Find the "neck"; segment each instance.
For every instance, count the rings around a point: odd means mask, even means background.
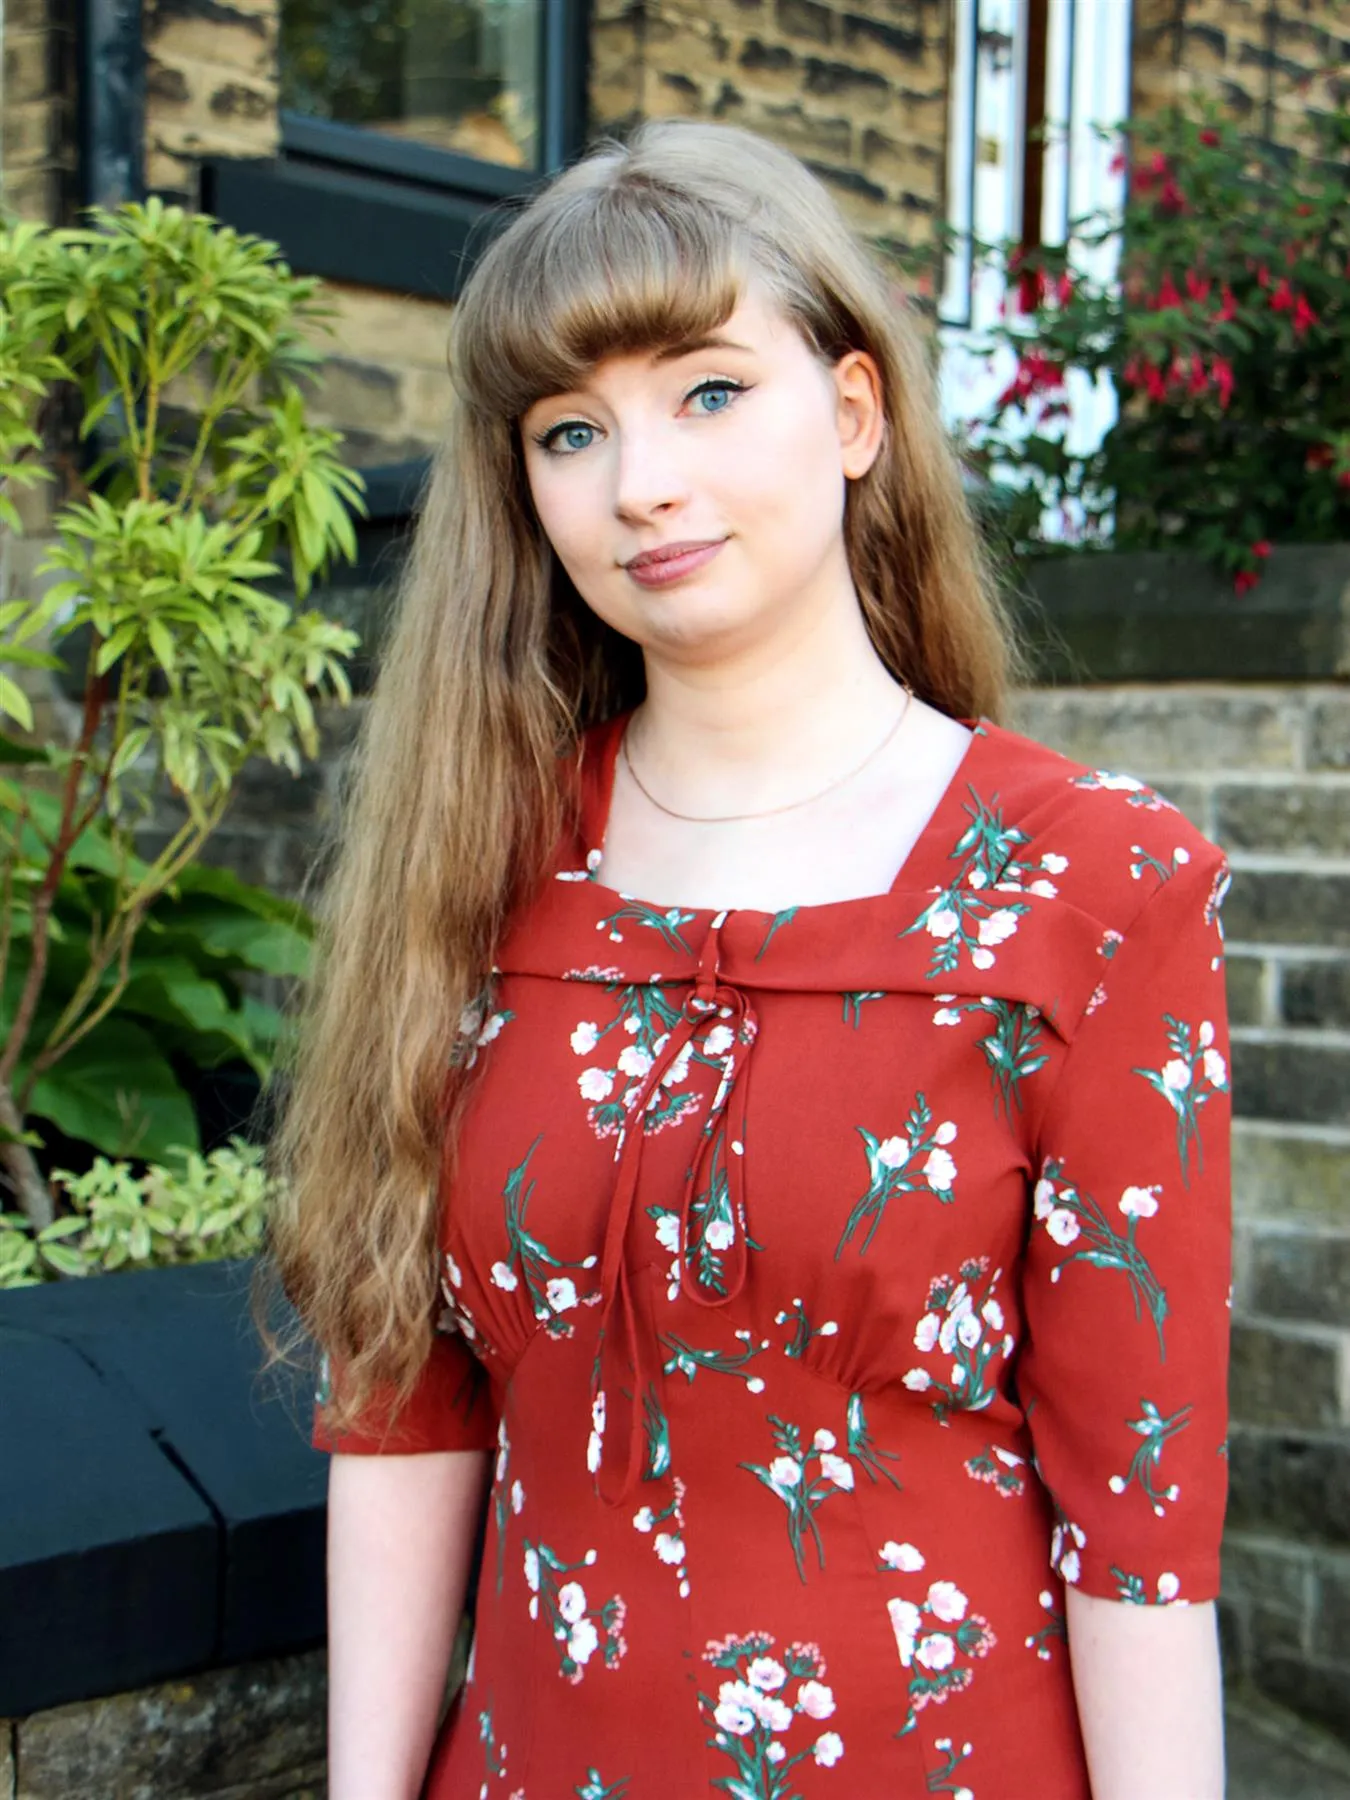
[[[829,777],[878,742],[903,705],[904,690],[881,663],[868,635],[856,597],[851,592],[846,603],[811,620],[795,633],[776,632],[772,643],[755,646],[736,656],[699,665],[647,654],[647,696],[632,724],[630,742],[642,772],[691,812],[716,811],[727,798],[750,805],[788,799],[815,780]]]

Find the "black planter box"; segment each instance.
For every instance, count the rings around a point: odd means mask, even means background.
[[[1195,553],[1107,552],[1042,558],[1022,564],[1012,607],[1031,657],[1033,678],[1046,682],[1335,680],[1350,677],[1350,544],[1278,546],[1266,563],[1257,588],[1236,596],[1232,580]]]
[[[309,1647],[324,1640],[324,1517],[327,1458],[309,1448],[310,1394],[293,1376],[259,1375],[263,1354],[247,1313],[248,1261],[91,1277],[0,1293],[0,1717],[10,1717],[215,1666]]]

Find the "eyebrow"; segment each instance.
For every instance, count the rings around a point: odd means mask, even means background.
[[[707,349],[728,349],[753,355],[753,348],[717,334],[708,334],[697,338],[682,341],[665,347],[655,352],[655,361],[660,362],[672,361]]]

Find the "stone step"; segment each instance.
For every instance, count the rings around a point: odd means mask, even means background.
[[[1010,726],[1086,764],[1148,776],[1172,772],[1185,778],[1207,773],[1229,777],[1234,771],[1350,767],[1350,698],[1330,684],[1309,689],[1182,683],[1024,689],[1014,696],[1009,712]],[[1346,747],[1340,763],[1326,759],[1340,750],[1342,737]]]
[[[1233,1104],[1236,1117],[1350,1128],[1350,1033],[1288,1028],[1278,1029],[1244,1026],[1232,1030]]]
[[[1350,855],[1350,774],[1333,774],[1224,778],[1215,782],[1207,793],[1208,810],[1203,828],[1231,854],[1243,851],[1296,855],[1343,857]]]

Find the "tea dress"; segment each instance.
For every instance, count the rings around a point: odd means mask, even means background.
[[[597,880],[622,717],[583,740],[581,833],[500,946],[490,1011],[475,1021],[476,1086],[442,1209],[442,1311],[432,1354],[410,1403],[392,1424],[378,1403],[341,1439],[315,1413],[314,1444],[355,1454],[492,1448],[495,1459],[469,1678],[434,1745],[426,1800],[681,1800],[711,1792],[748,1800],[1089,1800],[1065,1637],[1064,1584],[1132,1605],[1177,1605],[1214,1598],[1226,1480],[1230,1097],[1219,907],[1228,877],[1221,853],[1151,790],[980,721],[956,774],[887,895],[767,913],[670,907],[620,895]]]

